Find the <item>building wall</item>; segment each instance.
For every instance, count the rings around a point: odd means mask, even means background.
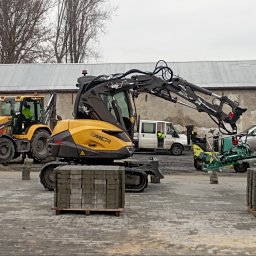
[[[199,113],[198,111],[179,104],[175,104],[151,95],[147,94],[141,94],[136,100],[137,112],[141,119],[145,119],[162,120],[170,121],[183,127],[187,125],[193,125],[199,128],[213,128],[217,127],[215,124],[206,113]],[[249,109],[243,114],[243,116],[238,122],[238,131],[241,131],[256,123],[256,90],[211,90],[215,93],[219,95],[224,95],[230,98],[239,102],[241,107]],[[72,119],[73,107],[75,101],[76,93],[74,92],[62,92],[57,94],[57,113],[64,119]],[[49,98],[50,93],[41,93],[39,94],[45,96],[45,106]]]
[[[60,92],[62,93],[57,93],[57,114],[61,116],[63,120],[64,119],[72,119],[73,117],[73,108],[75,100],[76,94],[77,93],[67,92]],[[45,106],[46,106],[50,96],[50,93],[40,93],[41,96],[42,94],[45,98]]]
[[[198,111],[179,104],[172,103],[151,95],[141,94],[136,101],[137,111],[141,119],[145,119],[162,120],[170,121],[175,124],[178,124],[184,127],[187,125],[194,125],[195,127],[208,128],[213,128],[217,127],[216,125],[206,113],[201,112],[199,113]],[[238,131],[241,131],[252,125],[256,123],[256,90],[212,90],[215,94],[228,96],[229,98],[238,102],[240,107],[249,109],[242,115],[242,118],[237,122],[238,127]]]
[[[199,128],[216,128],[216,125],[207,114],[202,112],[200,114],[198,111],[179,104],[175,104],[151,95],[147,94],[141,94],[136,100],[137,112],[141,119],[165,120],[171,121],[175,124],[178,124],[184,127],[191,124]],[[238,131],[241,131],[256,123],[256,90],[212,90],[215,94],[228,96],[229,98],[238,102],[240,107],[249,109],[242,115],[242,118],[237,122],[238,127]],[[75,99],[76,93],[58,93],[57,105],[58,113],[64,118],[72,118],[73,104]],[[211,101],[213,98],[207,98]]]

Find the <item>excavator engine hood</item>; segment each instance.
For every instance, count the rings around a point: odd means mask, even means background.
[[[120,129],[119,128],[105,122],[96,120],[67,120],[63,121],[59,121],[54,130],[52,137],[49,141],[49,151],[52,156],[74,159],[100,158],[109,159],[121,159],[129,157],[133,154],[133,145],[130,139],[125,132]]]

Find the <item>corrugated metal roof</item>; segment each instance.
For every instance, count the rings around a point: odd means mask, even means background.
[[[76,89],[75,85],[78,77],[80,77],[83,69],[87,69],[89,75],[95,75],[121,73],[125,72],[131,69],[136,68],[145,71],[153,71],[156,63],[111,63],[107,64],[0,64],[0,91],[4,92],[13,91],[38,91],[61,90],[69,90]],[[168,62],[168,64],[173,70],[175,74],[180,76],[190,82],[202,87],[211,88],[251,88],[256,87],[256,60],[250,60],[246,61],[208,61],[186,62]]]

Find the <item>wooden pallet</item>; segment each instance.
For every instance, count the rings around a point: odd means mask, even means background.
[[[249,212],[252,213],[256,218],[256,209],[254,208],[248,208]]]
[[[124,210],[124,208],[112,209],[92,209],[94,208],[88,209],[84,209],[76,208],[78,209],[70,208],[63,208],[55,207],[51,209],[54,210],[55,210],[56,215],[58,215],[66,213],[82,213],[86,215],[89,215],[95,213],[115,213],[116,216],[120,216],[121,212],[122,214]]]

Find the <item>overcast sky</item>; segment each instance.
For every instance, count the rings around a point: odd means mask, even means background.
[[[154,62],[160,59],[168,61],[186,61],[209,60],[241,60],[256,59],[256,0],[154,0],[110,0],[111,4],[119,7],[110,21],[106,23],[106,34],[100,38],[100,43],[99,50],[102,57],[98,62]]]

